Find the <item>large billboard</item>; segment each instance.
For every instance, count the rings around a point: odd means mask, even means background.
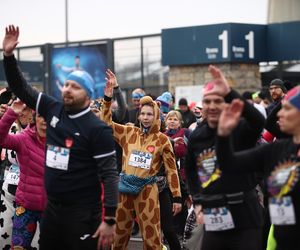
[[[207,25],[191,27],[167,29],[162,30],[162,61],[163,65],[179,65],[202,64],[236,62],[258,63],[258,62],[266,60],[267,53],[266,49],[266,25],[243,24],[233,23],[224,23],[226,24]]]
[[[61,91],[65,81],[66,77],[72,72],[76,70],[82,70],[88,72],[93,78],[95,83],[94,88],[95,98],[103,97],[105,95],[103,94],[105,83],[105,72],[108,67],[108,52],[107,43],[103,43],[103,44],[66,47],[53,48],[51,51],[51,63],[50,86],[50,95],[51,95],[58,99],[61,99]]]

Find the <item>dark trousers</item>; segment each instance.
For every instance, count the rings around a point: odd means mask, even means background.
[[[258,228],[251,229],[236,229],[223,231],[213,232],[209,232],[205,231],[204,234],[203,242],[202,246],[202,250],[261,250],[262,244],[262,229]]]
[[[63,250],[67,249],[72,250],[95,250],[97,245],[97,239],[92,238],[92,236],[96,231],[101,221],[100,204],[84,205],[85,204],[68,205],[53,203],[48,201],[48,203],[41,222],[40,245],[40,250]]]
[[[173,206],[169,192],[169,190],[165,188],[162,192],[159,193],[160,210],[161,222],[161,226],[164,236],[168,243],[171,250],[180,250],[181,246],[175,230],[174,222],[174,218],[172,212],[172,206]]]

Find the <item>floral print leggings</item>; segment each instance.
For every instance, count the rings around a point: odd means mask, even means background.
[[[17,205],[13,219],[12,243],[12,247],[18,247],[18,249],[30,249],[31,247],[31,243],[36,231],[37,226],[37,222],[40,222],[42,214],[42,212],[41,211],[37,211],[27,210],[23,207]]]

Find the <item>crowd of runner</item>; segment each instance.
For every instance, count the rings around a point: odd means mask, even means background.
[[[229,85],[222,71],[213,65],[207,67],[212,80],[203,84],[202,99],[189,103],[185,97],[178,100],[168,91],[155,96],[138,87],[131,92],[131,103],[126,104],[115,74],[110,70],[106,70],[106,84],[103,98],[94,99],[94,80],[86,71],[79,69],[70,72],[61,90],[62,99],[58,100],[31,87],[23,75],[14,54],[19,39],[19,28],[11,25],[6,28],[3,43],[3,62],[8,88],[1,90],[0,125],[1,166],[4,171],[4,180],[1,191],[0,216],[0,249],[68,249],[72,250],[93,249],[127,249],[130,238],[139,233],[143,240],[143,248],[160,250],[167,247],[172,250],[185,249],[222,250],[293,250],[300,249],[300,160],[300,87],[275,78],[268,86],[254,92],[239,93]]]

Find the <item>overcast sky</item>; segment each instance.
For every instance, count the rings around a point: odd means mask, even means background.
[[[121,37],[160,33],[162,29],[169,28],[192,26],[231,22],[261,24],[266,24],[267,20],[267,10],[268,0],[146,0],[68,0],[69,34],[69,41],[77,41]],[[1,0],[0,6],[1,10],[0,18],[1,40],[4,34],[5,27],[10,24],[14,24],[20,26],[20,46],[35,45],[39,44],[64,42],[66,38],[65,0]]]

